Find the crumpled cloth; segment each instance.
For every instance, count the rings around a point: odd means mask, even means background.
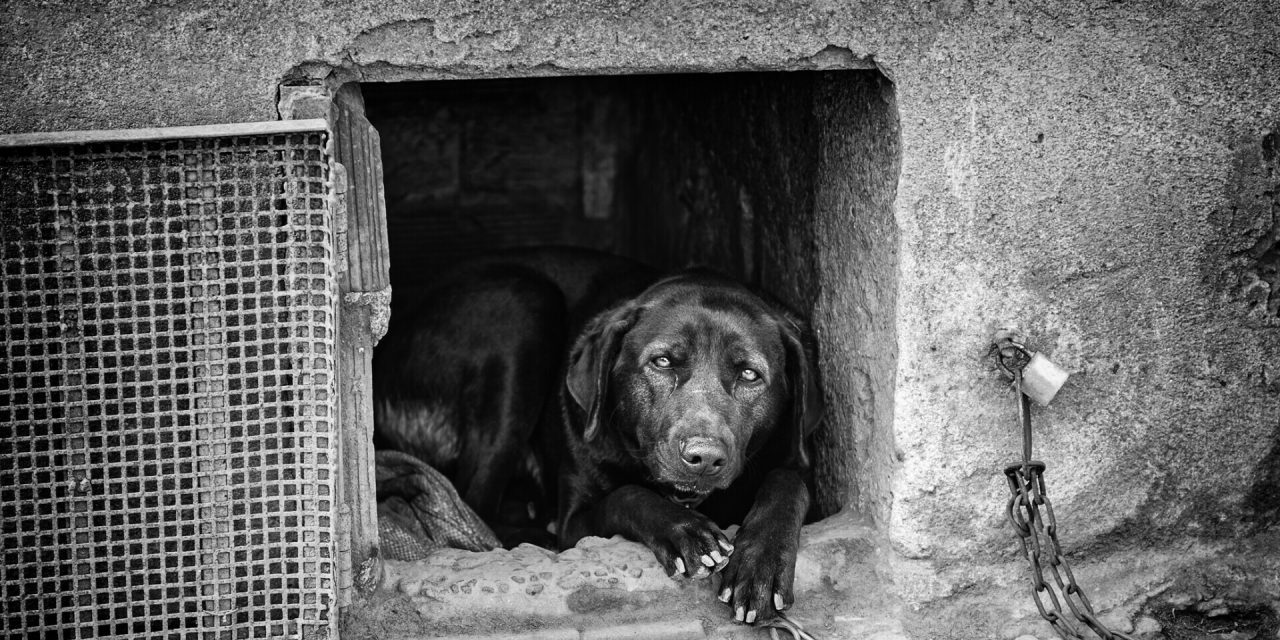
[[[425,558],[434,550],[446,547],[477,551],[488,551],[501,546],[494,533],[462,499],[447,478],[414,456],[399,451],[378,450],[375,455],[379,534],[382,557],[394,560],[417,560]]]

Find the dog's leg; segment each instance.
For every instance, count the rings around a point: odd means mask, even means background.
[[[771,470],[765,478],[754,503],[734,541],[736,550],[722,574],[719,599],[731,607],[735,619],[749,623],[769,619],[792,604],[794,575],[800,530],[809,502],[809,495],[800,472],[785,467]]]
[[[679,574],[692,578],[704,578],[724,565],[734,548],[720,528],[708,518],[695,510],[683,507],[646,488],[636,485],[626,485],[611,492],[589,507],[570,514],[565,524],[565,537],[561,540],[569,547],[586,535],[612,536],[619,534],[648,546],[669,575]]]
[[[465,500],[505,538],[506,525],[527,520],[525,505],[518,505],[519,517],[503,512],[502,505],[510,480],[525,467],[523,458],[531,448],[534,433],[557,381],[558,366],[565,346],[565,308],[562,295],[555,285],[537,274],[514,268],[492,274],[459,305],[453,337],[467,336],[465,343],[470,360],[460,402],[468,416],[454,480]]]
[[[557,358],[563,342],[539,337],[484,367],[479,383],[482,388],[476,397],[471,428],[464,435],[464,442],[458,462],[456,485],[462,488],[465,501],[490,522],[495,520],[509,480],[522,463],[522,457],[531,445],[531,436],[539,420],[555,379]]]

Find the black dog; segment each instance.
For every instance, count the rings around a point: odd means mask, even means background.
[[[513,253],[467,266],[418,296],[419,309],[393,308],[392,328],[375,357],[378,444],[414,453],[451,477],[466,500],[483,516],[493,516],[514,473],[527,473],[536,485],[558,479],[559,543],[568,548],[584,536],[620,534],[649,546],[669,573],[698,577],[721,573],[721,598],[742,622],[764,621],[791,604],[798,532],[809,508],[807,437],[816,429],[824,408],[812,348],[802,324],[791,314],[730,279],[700,270],[664,278],[632,262],[584,251],[548,250]],[[719,528],[735,522],[742,525],[732,544]],[[531,446],[536,461],[522,465],[520,452]]]

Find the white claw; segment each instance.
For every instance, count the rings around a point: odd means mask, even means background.
[[[714,562],[714,564],[718,564],[724,560],[724,556],[717,550],[712,550],[710,553],[710,557]]]
[[[728,603],[730,599],[732,593],[731,589],[726,587],[719,595],[718,598],[722,603]]]
[[[753,623],[756,619],[756,611],[752,610],[747,613],[745,619],[745,623]]]
[[[728,554],[732,554],[734,547],[731,543],[724,541],[718,541],[718,543]]]
[[[682,558],[677,557],[674,562],[676,569],[677,574],[684,574],[686,571],[686,569]]]
[[[776,592],[773,596],[774,605],[776,611],[781,611],[785,608],[785,604],[781,595]]]
[[[740,606],[736,609],[735,616],[736,621],[744,621],[744,608]]]
[[[708,555],[704,555],[700,557],[701,563],[707,567],[712,567],[716,565],[716,561],[711,558],[713,557]]]

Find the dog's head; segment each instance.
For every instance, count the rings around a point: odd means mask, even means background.
[[[661,280],[637,297],[594,318],[573,345],[565,383],[573,399],[587,414],[582,438],[588,443],[609,429],[631,456],[643,462],[653,480],[668,489],[675,500],[695,504],[713,490],[726,488],[741,472],[746,459],[781,429],[789,431],[790,463],[801,468],[808,464],[804,438],[815,429],[824,409],[814,355],[804,328],[795,317],[732,281],[710,273],[694,272]]]

